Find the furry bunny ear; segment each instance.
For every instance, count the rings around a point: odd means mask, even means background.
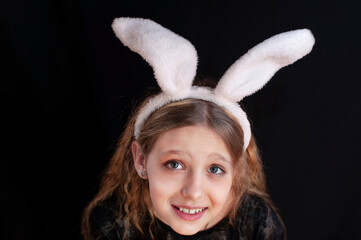
[[[165,93],[175,98],[184,96],[189,92],[196,74],[198,57],[195,48],[189,41],[149,19],[133,18],[116,18],[113,22],[112,26],[113,30],[122,43],[133,51],[141,55],[152,67],[158,84]]]
[[[214,103],[232,113],[238,121],[243,130],[244,136],[243,150],[247,149],[251,136],[251,128],[246,114],[238,104],[240,100],[262,88],[279,69],[293,63],[307,54],[311,51],[315,41],[311,32],[306,29],[297,30],[275,35],[254,47],[232,65],[225,73],[215,89],[197,86],[192,86],[193,81],[196,74],[198,57],[195,48],[189,41],[156,23],[149,19],[133,18],[116,18],[112,25],[113,30],[122,43],[133,51],[141,55],[153,68],[155,77],[162,92],[150,99],[138,113],[134,126],[134,135],[135,139],[139,138],[141,130],[150,114],[163,106],[172,102],[187,99],[200,99]]]
[[[311,51],[315,41],[311,32],[307,29],[300,29],[279,34],[272,37],[255,46],[233,64],[225,73],[220,80],[215,90],[215,94],[231,101],[235,102],[239,102],[245,97],[252,94],[263,87],[279,69],[293,63],[307,54]]]

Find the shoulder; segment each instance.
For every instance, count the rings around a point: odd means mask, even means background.
[[[120,229],[123,225],[118,223],[119,213],[119,209],[114,201],[110,199],[106,201],[101,203],[92,210],[90,217],[91,230],[94,235],[97,239],[105,240],[116,239],[122,239],[119,235]]]
[[[143,234],[134,226],[126,222],[125,217],[124,219],[123,211],[115,197],[112,197],[102,202],[91,211],[90,218],[91,232],[95,239],[100,240],[120,240],[124,239],[124,235],[126,235],[126,239],[134,239],[139,240],[148,239],[148,237]],[[149,224],[147,220],[145,224]]]
[[[261,197],[254,195],[246,195],[243,200],[241,207],[238,213],[238,226],[240,230],[241,235],[248,236],[248,239],[265,240],[282,240],[286,239],[285,234],[285,228],[283,222],[274,206],[269,198]]]

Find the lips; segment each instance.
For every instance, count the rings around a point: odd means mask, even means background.
[[[184,220],[191,221],[197,220],[202,217],[205,212],[206,212],[207,208],[195,207],[182,206],[178,206],[172,205],[173,208],[178,216]]]

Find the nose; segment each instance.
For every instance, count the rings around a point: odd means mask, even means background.
[[[191,199],[193,199],[191,200],[200,198],[203,194],[204,190],[204,186],[202,176],[200,173],[191,173],[189,174],[188,174],[184,182],[184,184],[182,190],[182,195],[186,198]]]

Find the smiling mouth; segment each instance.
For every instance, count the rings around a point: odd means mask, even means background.
[[[204,208],[190,209],[184,208],[175,206],[174,204],[173,207],[180,211],[184,213],[191,214],[196,214],[201,212],[205,210],[206,209],[208,208]]]

